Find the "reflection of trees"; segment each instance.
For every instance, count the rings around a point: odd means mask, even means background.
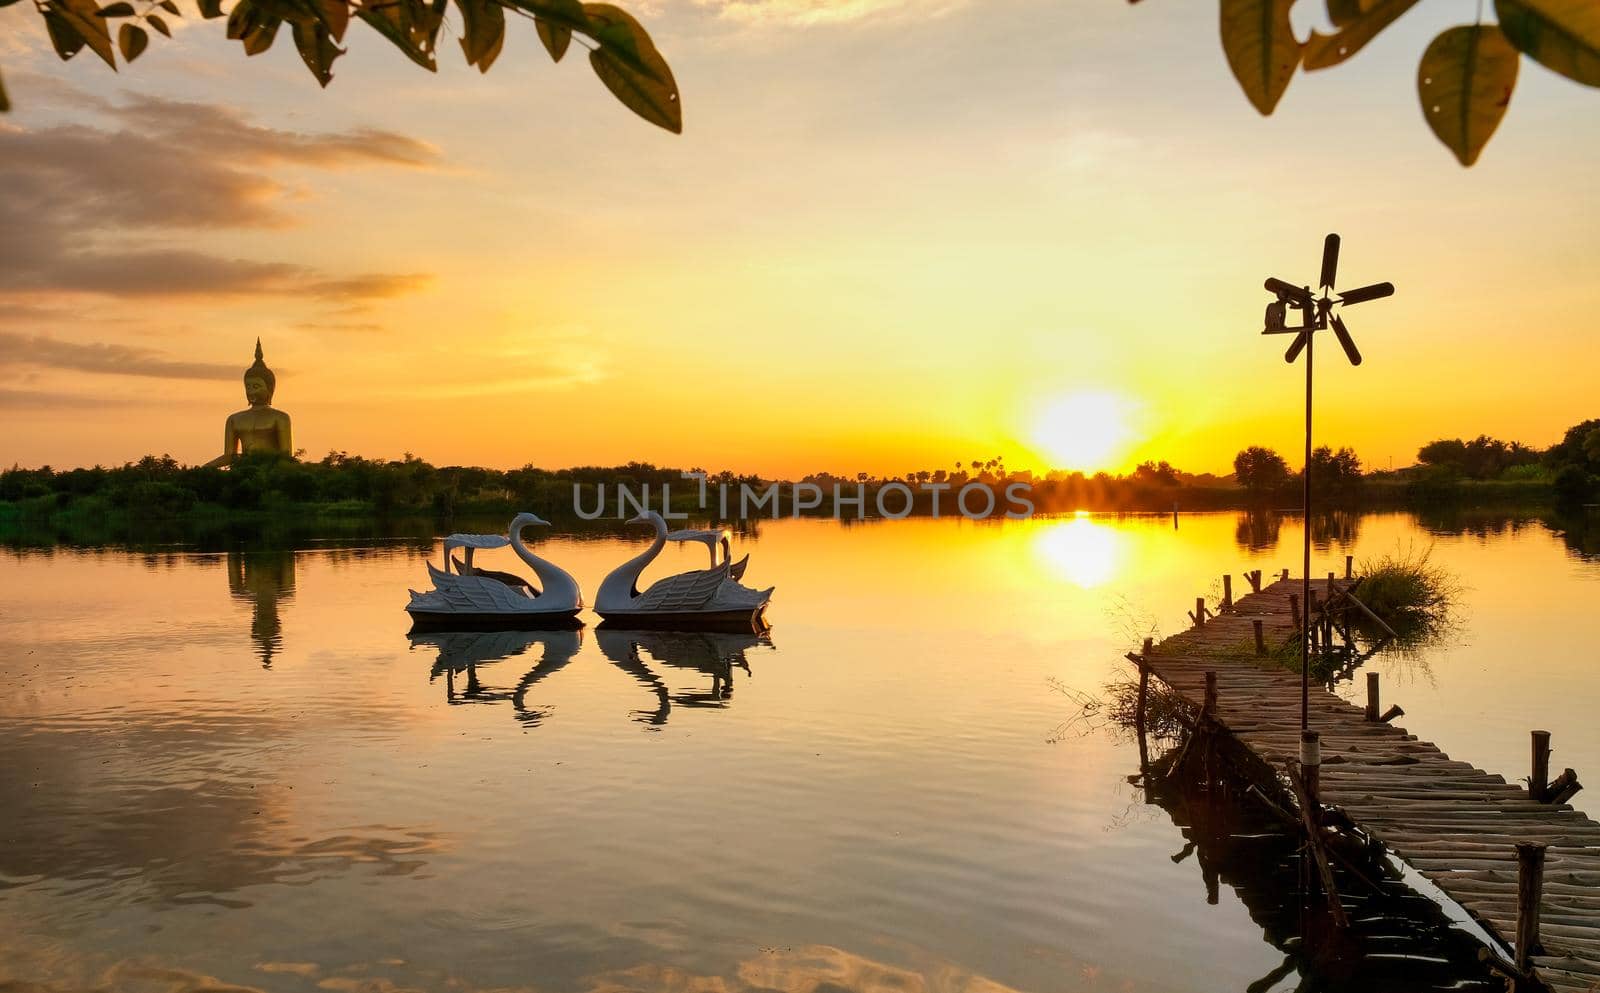
[[[1241,548],[1253,552],[1269,551],[1275,549],[1279,543],[1279,535],[1281,524],[1281,514],[1273,511],[1259,510],[1250,510],[1240,514],[1236,522],[1235,537],[1236,544]]]
[[[1311,537],[1314,548],[1320,552],[1325,552],[1335,545],[1345,549],[1356,543],[1360,530],[1361,512],[1342,509],[1331,509],[1325,511],[1314,513],[1311,520]]]
[[[1578,508],[1569,512],[1557,514],[1544,521],[1545,526],[1561,538],[1566,547],[1582,559],[1600,559],[1600,510]]]
[[[183,716],[118,719],[113,729],[87,722],[68,730],[35,723],[0,722],[0,810],[5,810],[5,844],[0,845],[0,877],[42,887],[67,887],[96,901],[243,906],[249,902],[238,892],[257,885],[291,881],[298,885],[344,872],[356,864],[376,864],[389,874],[409,874],[424,865],[424,856],[437,850],[436,838],[426,832],[374,827],[341,830],[329,838],[305,837],[304,826],[291,824],[292,789],[278,780],[277,772],[259,767],[264,744],[285,738],[295,728],[270,718]]]
[[[292,597],[295,585],[295,554],[288,550],[256,551],[231,550],[227,557],[229,591],[234,599],[252,604],[251,636],[257,647],[263,668],[270,668],[273,655],[282,647],[281,624],[278,611],[279,603]]]

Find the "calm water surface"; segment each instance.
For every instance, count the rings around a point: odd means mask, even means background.
[[[1073,692],[1094,693],[1126,672],[1118,657],[1151,629],[1175,631],[1196,594],[1220,591],[1220,573],[1298,561],[1299,523],[1222,514],[1171,519],[1095,517],[992,525],[925,520],[842,527],[826,521],[766,523],[754,539],[748,582],[778,587],[769,639],[608,632],[408,637],[404,589],[425,583],[425,541],[224,554],[56,549],[9,553],[0,576],[0,989],[285,990],[793,991],[1220,990],[1491,988],[1469,962],[1473,946],[1437,922],[1413,935],[1379,934],[1329,960],[1300,936],[1292,842],[1270,826],[1198,812],[1130,785],[1138,749],[1118,730],[1075,723]],[[1556,767],[1600,770],[1600,568],[1535,521],[1434,536],[1403,514],[1349,520],[1328,534],[1314,571],[1418,543],[1465,583],[1463,631],[1419,658],[1375,661],[1410,730],[1511,779],[1525,775],[1528,728],[1553,731]],[[540,547],[592,590],[638,542],[554,537]],[[704,549],[666,552],[657,570],[701,567]]]

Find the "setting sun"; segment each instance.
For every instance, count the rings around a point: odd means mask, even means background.
[[[1115,393],[1100,391],[1085,391],[1059,396],[1043,404],[1034,416],[1028,440],[1050,467],[1090,472],[1111,467],[1111,463],[1123,453],[1132,436],[1130,421],[1132,405],[1127,398]]]

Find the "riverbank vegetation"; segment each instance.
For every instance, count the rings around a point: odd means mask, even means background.
[[[0,472],[0,522],[125,517],[143,520],[288,515],[368,516],[425,515],[440,518],[533,509],[548,517],[573,516],[580,505],[592,513],[605,492],[604,515],[615,514],[620,489],[658,505],[668,493],[672,508],[702,516],[720,514],[722,487],[730,493],[729,516],[737,516],[741,488],[764,492],[777,484],[786,517],[798,486],[822,497],[809,513],[833,513],[835,492],[851,499],[865,493],[861,515],[878,516],[880,491],[890,512],[932,513],[937,499],[941,514],[955,516],[961,490],[977,487],[967,505],[984,506],[988,489],[1001,513],[1016,506],[1006,494],[1020,483],[1035,513],[1294,508],[1303,478],[1282,455],[1260,445],[1241,450],[1230,476],[1185,472],[1165,462],[1147,461],[1126,474],[1009,471],[1001,458],[955,462],[952,468],[909,471],[902,476],[817,472],[789,481],[692,468],[706,477],[704,503],[698,478],[686,478],[683,469],[640,463],[548,469],[530,465],[510,470],[431,464],[410,454],[394,461],[333,452],[318,461],[245,456],[226,469],[184,465],[169,456],[149,456],[121,466],[68,469],[14,467]],[[1349,509],[1491,505],[1579,507],[1600,497],[1600,418],[1577,425],[1547,452],[1482,436],[1472,440],[1442,439],[1421,447],[1415,467],[1370,473],[1352,449],[1325,447],[1315,450],[1309,470],[1320,506]]]

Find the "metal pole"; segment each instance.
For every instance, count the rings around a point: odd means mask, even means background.
[[[1306,331],[1305,357],[1306,361],[1305,457],[1303,477],[1303,593],[1302,602],[1307,608],[1301,637],[1302,659],[1301,730],[1306,730],[1309,725],[1309,644],[1312,622],[1310,611],[1311,598],[1310,583],[1312,490],[1311,484],[1313,387],[1313,354],[1315,321],[1307,320],[1312,327]]]

